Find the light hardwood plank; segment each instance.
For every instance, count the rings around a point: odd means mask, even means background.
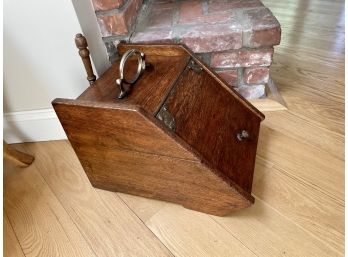
[[[181,206],[173,204],[168,204],[147,221],[146,224],[152,231],[171,251],[175,256],[192,257],[205,257],[217,256],[221,257],[244,256],[257,256],[241,242],[239,239],[232,236],[223,228],[212,219],[209,215],[186,209]]]
[[[314,146],[287,136],[287,135],[265,126],[261,126],[257,155],[273,163],[278,167],[310,186],[315,188],[326,194],[330,195],[332,198],[336,198],[343,202],[344,200],[344,162],[337,158],[326,154],[322,151]]]
[[[254,175],[253,192],[257,197],[271,206],[280,213],[284,213],[286,217],[307,231],[320,240],[329,247],[336,249],[344,254],[344,205],[339,201],[326,195],[315,189],[306,185],[295,179],[289,176],[284,172],[275,166],[268,163],[264,160],[257,158],[256,167]]]
[[[153,199],[150,199],[142,197],[121,193],[117,193],[122,200],[126,203],[129,208],[133,210],[140,219],[145,223],[153,216],[159,211],[167,204],[166,202]]]
[[[4,171],[4,206],[10,222],[22,248],[25,256],[31,256],[35,257],[42,256],[72,256],[91,257],[95,255],[78,230],[66,212],[37,171],[34,166],[23,169],[16,168],[12,163],[5,162]]]
[[[4,214],[3,219],[4,225],[3,223],[4,230],[4,234],[3,232],[4,238],[4,257],[23,257],[25,256],[13,230],[6,214]]]
[[[254,206],[236,213],[228,217],[212,217],[232,235],[237,238],[258,256],[298,256],[302,257],[307,256],[315,256],[326,257],[343,256],[342,254],[328,247],[318,240],[271,208],[260,200],[256,199]]]
[[[314,146],[325,154],[331,155],[340,159],[344,161],[344,137],[340,134],[336,132],[323,128],[318,127],[307,119],[302,118],[295,113],[290,111],[285,112],[269,112],[265,113],[266,118],[261,125],[277,131],[280,131],[285,134],[290,138],[301,141]]]
[[[83,235],[97,256],[162,256],[171,256],[171,254],[151,232],[118,197],[114,197],[110,195],[115,193],[97,191],[92,188],[68,141],[56,141],[54,142],[27,144],[28,150],[35,153],[36,161],[33,165],[42,175]]]

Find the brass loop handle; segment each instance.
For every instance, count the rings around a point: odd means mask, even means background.
[[[119,68],[120,74],[120,78],[116,80],[116,84],[120,87],[120,92],[117,99],[121,99],[125,97],[129,92],[129,90],[125,90],[124,86],[123,88],[123,83],[126,83],[130,85],[134,84],[138,79],[145,69],[145,54],[136,49],[130,49],[124,53],[121,59]],[[135,54],[137,57],[138,63],[137,72],[134,77],[130,80],[127,80],[124,75],[124,68],[127,61],[130,57],[134,56]]]

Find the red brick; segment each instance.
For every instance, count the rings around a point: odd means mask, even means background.
[[[265,96],[265,86],[263,85],[256,85],[252,86],[244,85],[236,88],[234,89],[236,90],[244,97],[247,99],[257,99]]]
[[[169,8],[165,8],[165,9],[154,11],[151,14],[148,21],[147,27],[150,28],[166,28],[171,27],[174,13],[174,9]]]
[[[258,0],[211,0],[209,2],[209,12],[211,13],[215,12],[219,12],[233,9],[242,8],[262,7],[265,6]]]
[[[245,34],[244,39],[244,46],[250,47],[271,46],[280,44],[281,31],[279,22],[268,8],[258,8],[256,9],[245,10],[243,13],[244,17],[246,17],[251,25],[251,27],[248,32],[244,33]]]
[[[128,28],[125,20],[122,15],[118,15],[108,16],[101,16],[97,17],[98,24],[100,28],[101,33],[104,37],[113,35],[118,34],[125,34],[128,32]]]
[[[179,7],[180,12],[178,24],[184,25],[189,24],[194,24],[205,23],[209,24],[222,23],[226,23],[230,20],[234,18],[235,14],[232,9],[224,9],[223,11],[217,12],[205,13],[203,10],[203,1],[199,1],[195,0],[196,1],[191,1],[181,2]]]
[[[230,49],[237,49],[241,48],[242,44],[242,30],[236,26],[236,27],[226,24],[219,24],[215,25],[198,26],[181,31],[177,37],[180,38],[180,42],[185,44],[194,52],[200,53],[205,52],[209,52],[222,51]]]
[[[257,68],[251,67],[253,68],[247,68],[244,70],[243,79],[245,83],[250,84],[264,84],[268,82],[269,80],[269,68],[267,67],[255,67]]]
[[[198,1],[185,1],[180,3],[180,9],[179,7],[180,12],[179,19],[179,23],[185,23],[188,21],[196,20],[194,19],[198,16],[203,16],[203,8],[202,1],[196,0]]]
[[[232,51],[216,53],[212,54],[211,62],[211,66],[215,68],[233,68],[239,67],[262,66],[270,66],[272,62],[273,48],[269,48],[253,49],[244,48],[236,51]]]
[[[157,0],[152,3],[157,4],[170,4],[175,3],[178,1],[174,0]]]
[[[92,0],[92,3],[95,11],[104,11],[113,9],[118,8],[119,8],[124,4],[124,0]]]
[[[281,34],[281,28],[279,27],[269,29],[265,30],[253,30],[249,40],[250,40],[248,46],[252,47],[269,46],[279,45],[280,44]]]
[[[182,25],[199,24],[203,24],[203,23],[207,24],[226,23],[230,22],[233,24],[236,20],[234,16],[231,12],[226,12],[218,12],[211,14],[197,16],[194,18],[193,19],[179,20],[178,24]]]
[[[160,11],[166,9],[170,9],[174,10],[176,8],[177,4],[178,3],[174,0],[170,0],[168,1],[155,1],[151,6],[151,10],[155,12]]]
[[[133,43],[171,43],[172,41],[172,31],[168,30],[156,30],[158,31],[154,31],[136,32],[130,39],[130,41]]]
[[[101,16],[97,16],[97,20],[103,37],[115,35],[122,35],[127,34],[135,19],[137,14],[137,12],[142,2],[142,0],[129,0],[130,2],[127,6],[122,12],[114,14],[115,15]]]
[[[237,86],[237,80],[238,74],[237,70],[223,70],[221,71],[216,71],[216,73],[230,85],[233,87]]]

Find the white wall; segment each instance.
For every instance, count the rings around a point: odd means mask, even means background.
[[[71,0],[74,6],[83,34],[87,38],[90,52],[91,52],[91,56],[95,67],[95,72],[99,75],[103,74],[106,69],[110,67],[110,63],[108,57],[105,46],[102,40],[102,35],[101,35],[91,0]]]
[[[74,35],[82,31],[72,4],[71,0],[51,1],[39,0],[23,1],[4,0],[4,112],[8,112],[50,108],[50,101],[57,97],[73,98],[80,94],[88,85],[85,72],[81,61],[74,43]],[[105,65],[105,61],[100,61],[97,67]],[[91,7],[91,3],[87,0],[84,4]]]
[[[71,0],[48,1],[40,0],[22,1],[4,0],[4,35],[3,39],[4,59],[4,138],[10,142],[37,141],[63,138],[64,134],[54,113],[51,108],[51,101],[55,98],[75,98],[89,86],[84,68],[75,46],[74,39],[76,33],[86,32],[95,65],[99,74],[106,70],[109,64],[106,53],[96,23],[90,0],[74,0],[75,7],[81,6],[78,11],[83,30],[80,25]]]

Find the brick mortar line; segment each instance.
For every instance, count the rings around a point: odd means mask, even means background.
[[[179,31],[186,29],[192,29],[197,28],[197,25],[208,26],[210,26],[208,25],[203,24],[203,25],[198,23],[194,24],[186,24],[184,25],[175,23],[177,22],[175,15],[176,17],[176,13],[174,13],[173,18],[173,23],[172,21],[171,29],[175,29]],[[151,28],[147,28],[138,32],[150,32],[163,31],[167,31],[168,29],[169,28],[157,27],[149,27]],[[228,25],[228,23],[221,22],[219,23],[215,23],[210,25],[226,25]],[[241,32],[242,30],[241,28],[237,28],[232,32]]]
[[[130,36],[132,35],[129,32],[128,34],[122,35],[116,35],[112,36],[102,37],[102,39],[104,43],[111,42],[119,40],[121,41],[123,40],[128,41]]]
[[[236,68],[230,67],[232,68],[213,68],[215,72],[216,71],[218,72],[225,71],[229,71],[236,70],[236,72],[238,68],[234,67]]]
[[[210,66],[211,60],[211,52],[207,52],[209,53],[199,53],[195,55],[198,57],[209,66]]]
[[[266,87],[266,85],[268,82],[264,83],[254,84],[248,84],[246,83],[242,84],[238,84],[237,88],[238,87],[242,87],[240,86],[249,87],[256,87],[262,85]]]
[[[177,28],[179,20],[180,10],[179,2],[180,1],[176,0],[176,3],[174,13],[172,19],[172,24],[171,29],[172,33],[171,37],[174,42],[175,43],[181,42],[180,41],[180,36],[179,38],[180,33],[179,33]],[[158,29],[157,30],[158,32]]]
[[[121,6],[122,7],[111,9],[112,10],[99,11],[95,11],[96,16],[99,17],[110,16],[124,12],[129,6],[131,4],[132,0],[126,0],[128,1]]]
[[[252,68],[270,68],[271,66],[272,65],[267,66],[255,65],[251,65],[253,66],[243,67],[232,67],[232,66],[228,68],[229,67],[223,68],[219,67],[215,68],[213,68],[214,70],[219,71],[225,71],[236,70],[240,68],[243,69],[243,68],[245,69],[249,68],[247,69]]]
[[[237,87],[239,87],[243,85],[244,83],[245,85],[243,76],[244,74],[244,67],[240,67],[236,68],[237,70]]]
[[[128,42],[131,42],[132,36],[133,38],[134,33],[136,33],[139,26],[139,25],[143,25],[147,24],[146,17],[148,17],[150,11],[151,11],[153,5],[153,0],[145,0],[141,2],[143,3],[142,4],[138,10],[136,17],[132,26],[129,33]]]
[[[266,46],[254,47],[256,48],[245,46],[240,47],[242,48],[234,49],[218,51],[210,52],[215,54],[232,53],[237,52],[241,50],[253,51],[258,50],[264,50],[273,49],[273,46]]]
[[[208,0],[206,0],[202,3],[203,15],[208,15],[209,13],[209,7]]]

